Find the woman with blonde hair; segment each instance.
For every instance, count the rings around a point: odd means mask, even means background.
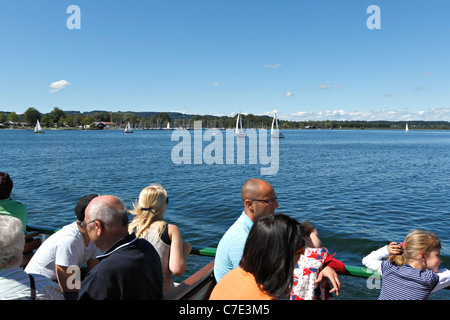
[[[138,202],[133,204],[134,208],[130,213],[135,216],[133,220],[129,225],[129,233],[135,232],[136,236],[148,240],[155,248],[160,256],[163,274],[163,295],[174,289],[173,274],[177,277],[182,275],[186,269],[186,261],[192,247],[189,243],[183,241],[181,233],[179,229],[176,225],[165,222],[163,218],[167,206],[169,202],[167,192],[160,184],[153,184],[144,188],[140,193]]]
[[[364,265],[381,273],[382,277],[382,282],[379,300],[427,300],[430,294],[449,285],[450,271],[446,269],[439,269],[439,266],[442,261],[440,257],[441,243],[436,234],[430,231],[418,230],[414,230],[407,235],[403,243],[392,242],[388,245],[381,248],[371,253],[362,260]],[[389,258],[383,261],[382,259],[389,256]]]

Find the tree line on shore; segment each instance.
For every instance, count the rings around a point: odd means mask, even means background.
[[[194,128],[194,121],[202,121],[203,128],[217,128],[230,129],[235,127],[237,114],[233,117],[226,116],[192,115],[174,112],[122,112],[94,111],[81,113],[77,111],[64,111],[56,106],[50,113],[42,114],[37,109],[30,107],[22,114],[11,112],[0,111],[0,127],[34,127],[38,119],[44,128],[95,128],[97,123],[103,123],[112,128],[123,128],[129,121],[132,128],[147,128],[151,129],[166,128],[169,123],[171,128]],[[335,120],[315,121],[311,120],[305,121],[295,121],[279,120],[279,129],[404,129],[406,121],[349,121]],[[272,117],[249,114],[243,114],[242,119],[244,128],[271,129]],[[444,121],[408,121],[409,127],[413,129],[437,129],[446,130],[450,129],[450,122]]]

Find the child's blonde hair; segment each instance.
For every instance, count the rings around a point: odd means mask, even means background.
[[[153,184],[144,188],[140,193],[138,202],[133,204],[134,209],[130,213],[136,217],[133,220],[129,225],[129,232],[135,232],[137,237],[143,237],[147,232],[149,227],[156,222],[159,221],[158,225],[156,226],[159,234],[161,234],[164,228],[165,223],[163,218],[168,200],[167,192],[160,184]]]
[[[411,260],[413,260],[418,253],[428,253],[434,250],[441,249],[441,244],[440,240],[436,235],[436,234],[430,231],[426,231],[417,229],[408,234],[405,239],[403,245],[403,249],[402,254],[396,255],[391,255],[388,259],[389,262],[398,266],[401,266],[407,263]]]

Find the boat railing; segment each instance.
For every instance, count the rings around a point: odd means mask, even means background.
[[[372,277],[378,277],[378,275],[381,279],[381,275],[376,271],[369,268],[354,266],[346,265],[346,271],[345,275],[349,275],[350,276],[367,278]],[[203,256],[215,257],[216,249],[217,248],[207,247],[193,246],[191,252],[191,254]]]
[[[345,264],[346,271],[344,275],[355,277],[368,278],[372,277],[376,279],[380,279],[382,278],[380,273],[372,269],[364,267],[356,266],[349,265]],[[203,256],[215,257],[216,248],[208,247],[192,246],[191,254]],[[444,288],[450,290],[450,286]]]
[[[345,264],[346,270],[345,275],[355,277],[359,277],[366,278],[373,277],[381,280],[381,275],[376,271],[369,268],[349,265]],[[216,248],[212,247],[208,247],[196,246],[192,246],[191,254],[202,256],[210,257],[214,258],[216,253]],[[58,228],[45,227],[41,226],[33,225],[27,225],[27,231],[37,231],[42,235],[47,236],[52,234],[59,230]],[[449,286],[444,289],[450,289],[450,286]],[[41,240],[44,241],[44,239]]]

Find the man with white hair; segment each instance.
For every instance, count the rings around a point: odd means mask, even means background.
[[[147,240],[136,238],[135,233],[128,234],[128,214],[123,203],[119,198],[109,195],[103,195],[92,200],[86,209],[84,221],[81,226],[86,229],[90,239],[104,254],[97,257],[101,262],[88,273],[81,286],[78,298],[80,300],[130,300],[159,299],[162,295],[162,271],[160,259],[156,250]]]
[[[0,300],[65,300],[58,284],[43,276],[35,274],[28,274],[19,267],[23,257],[24,242],[25,242],[22,224],[20,220],[14,217],[0,215]]]

